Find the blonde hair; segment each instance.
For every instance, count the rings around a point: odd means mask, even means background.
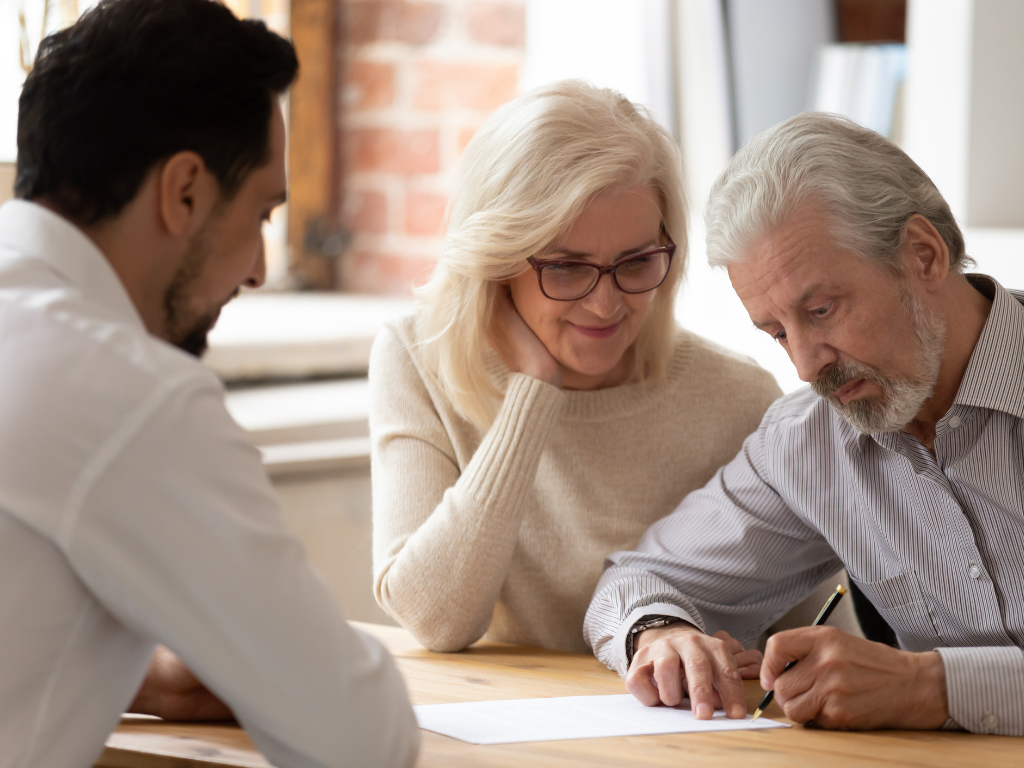
[[[503,395],[486,368],[487,332],[499,283],[528,270],[527,257],[548,251],[564,237],[593,196],[612,187],[646,186],[657,192],[665,229],[678,247],[669,275],[657,291],[634,345],[636,374],[646,381],[663,381],[675,339],[674,300],[685,267],[687,236],[680,153],[672,137],[647,114],[616,92],[573,80],[543,86],[497,109],[469,143],[462,157],[450,209],[448,231],[438,264],[429,282],[417,290],[417,331],[422,359],[460,415],[484,429],[492,423]]]

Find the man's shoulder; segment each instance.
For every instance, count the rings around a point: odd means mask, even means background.
[[[65,512],[100,468],[131,448],[132,441],[172,399],[197,396],[223,398],[223,389],[215,375],[193,358],[148,334],[143,326],[103,311],[60,283],[46,284],[0,280],[0,397],[0,507],[48,536],[59,529]]]
[[[819,396],[809,385],[780,398],[768,409],[761,426],[766,444],[772,447],[775,453],[783,455],[792,450],[806,453],[827,444],[851,445],[858,442],[862,436],[847,423],[825,399]]]
[[[825,400],[816,394],[811,386],[806,386],[780,397],[767,412],[765,422],[782,427],[798,425],[805,422],[823,410],[829,408]]]
[[[0,360],[6,373],[22,372],[29,377],[59,367],[77,373],[63,382],[70,387],[79,384],[89,389],[88,382],[95,379],[108,381],[111,389],[124,389],[140,384],[144,388],[189,379],[216,382],[216,376],[196,359],[148,333],[141,324],[131,322],[102,306],[83,297],[77,289],[55,278],[51,280],[39,275],[41,268],[26,259],[0,270]],[[17,271],[36,273],[22,277]]]

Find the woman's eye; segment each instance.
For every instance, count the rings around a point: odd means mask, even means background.
[[[641,256],[620,263],[617,268],[625,272],[634,271],[642,271],[651,265],[652,257],[648,256]]]
[[[560,276],[573,275],[580,271],[580,267],[572,265],[560,265],[557,264],[545,266],[545,270],[552,276]]]
[[[786,334],[785,330],[781,330],[772,335],[775,340],[779,342],[786,340]]]

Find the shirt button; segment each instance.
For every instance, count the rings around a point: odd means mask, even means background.
[[[978,566],[972,565],[969,570],[969,574],[973,579],[977,579],[981,576],[981,571]]]
[[[983,719],[982,724],[986,730],[990,732],[995,730],[995,729],[998,724],[998,717],[994,713],[988,712]]]
[[[953,429],[957,428],[961,425],[962,421],[958,416],[955,415],[950,418],[948,422],[948,426]]]

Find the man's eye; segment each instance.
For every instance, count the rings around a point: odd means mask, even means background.
[[[786,339],[786,334],[785,330],[781,330],[773,334],[773,339],[780,342]]]
[[[820,317],[827,315],[832,305],[824,305],[826,306],[819,307],[812,310],[812,313],[817,316]]]

